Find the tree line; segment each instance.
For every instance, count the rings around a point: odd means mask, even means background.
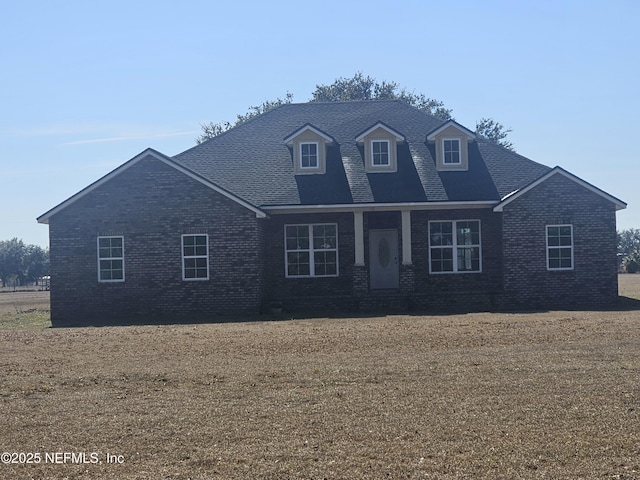
[[[618,243],[618,253],[620,264],[622,271],[629,273],[636,273],[640,271],[640,229],[632,229],[622,230],[617,233]]]
[[[17,238],[13,238],[12,240],[0,241],[0,278],[3,287],[20,285],[37,284],[39,279],[44,276],[49,275],[49,251],[37,245],[28,245]]]
[[[371,100],[399,100],[443,120],[453,120],[452,110],[445,107],[443,102],[409,90],[392,81],[385,81],[380,82],[359,72],[350,78],[339,77],[330,85],[317,84],[316,88],[308,102],[341,102]],[[206,124],[201,124],[202,134],[195,140],[198,144],[217,136],[259,115],[267,112],[279,106],[292,103],[294,95],[288,91],[284,97],[266,101],[259,105],[250,107],[247,113],[237,115],[235,121],[210,122]],[[508,139],[508,134],[513,131],[491,118],[482,118],[476,122],[476,134],[515,152],[513,145]]]

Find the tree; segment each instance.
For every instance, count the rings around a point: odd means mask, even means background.
[[[443,102],[429,98],[422,94],[416,94],[400,87],[396,82],[383,81],[379,83],[369,76],[365,76],[359,71],[351,78],[340,77],[330,85],[316,85],[316,89],[312,94],[311,102],[337,102],[371,100],[400,100],[429,114],[445,120],[451,119],[451,110],[444,108]]]
[[[0,241],[0,279],[4,288],[12,275],[16,275],[19,277],[23,270],[23,263],[24,243],[16,238],[6,241]]]
[[[30,282],[36,282],[39,277],[49,274],[49,251],[35,245],[25,245],[23,241],[16,238],[6,241],[0,241],[0,280],[5,288],[8,282],[14,283],[19,280],[21,283]]]
[[[352,78],[339,77],[331,85],[317,85],[309,102],[340,102],[370,100],[399,100],[443,120],[452,120],[452,110],[445,108],[443,102],[428,97],[423,94],[418,94],[402,88],[395,82],[382,81],[378,82],[370,76],[364,76],[361,72],[357,72]],[[266,112],[281,105],[291,103],[294,96],[288,91],[284,99],[278,98],[274,101],[266,101],[258,106],[252,106],[246,114],[237,116],[235,123],[225,121],[200,125],[204,133],[195,141],[199,144],[249,120],[258,115]],[[505,139],[512,129],[506,129],[499,123],[491,119],[483,118],[476,124],[476,133],[508,149],[513,150],[513,144]]]
[[[508,134],[513,130],[507,129],[500,123],[490,118],[483,118],[476,123],[476,134],[481,136],[509,150],[514,151],[513,144],[509,141],[507,139]]]
[[[617,232],[618,246],[618,254],[621,259],[621,265],[623,269],[629,273],[636,273],[640,265],[640,230],[636,229],[629,229]]]
[[[201,124],[201,128],[203,132],[201,136],[196,139],[197,145],[207,140],[223,133],[234,127],[239,125],[263,113],[265,113],[279,106],[291,103],[293,99],[293,94],[287,92],[284,98],[278,98],[274,101],[266,101],[257,106],[251,106],[246,114],[237,116],[235,123],[233,123],[226,121],[216,122],[218,123],[210,122],[207,124]]]
[[[28,282],[33,282],[37,284],[39,278],[49,273],[49,255],[48,251],[37,245],[27,245],[24,250],[23,259],[23,275]]]

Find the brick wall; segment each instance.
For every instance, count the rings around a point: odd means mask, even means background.
[[[399,265],[399,290],[369,291],[369,229],[397,229],[399,250],[402,244],[401,216],[399,211],[387,212],[364,212],[364,242],[365,266],[355,266],[353,213],[273,215],[266,224],[265,230],[266,258],[265,281],[266,304],[281,304],[285,310],[314,312],[333,311],[398,311],[454,308],[472,310],[494,308],[498,305],[502,287],[501,216],[488,209],[470,209],[472,210],[412,211],[412,265]],[[340,276],[325,278],[285,278],[284,253],[284,224],[338,223]],[[482,273],[465,273],[434,275],[429,273],[428,224],[429,220],[481,220],[483,269]],[[397,258],[402,259],[400,250]]]
[[[55,326],[139,322],[207,320],[224,314],[258,313],[262,294],[262,221],[254,213],[152,157],[147,157],[50,218],[51,284],[52,322]],[[207,281],[182,281],[181,235],[191,233],[208,233],[210,277]],[[98,283],[97,240],[98,235],[124,235],[125,263],[125,283]]]
[[[50,218],[52,322],[55,326],[143,322],[216,320],[226,315],[256,314],[279,305],[292,312],[413,311],[449,309],[479,310],[503,308],[597,307],[612,305],[617,296],[615,207],[608,201],[558,174],[506,206],[501,214],[488,209],[428,210],[411,212],[412,265],[399,265],[400,289],[389,291],[369,291],[369,230],[397,228],[399,250],[402,244],[401,212],[364,212],[365,266],[355,266],[355,233],[352,213],[333,213],[272,215],[270,219],[257,219],[254,213],[153,158],[147,157]],[[334,223],[338,225],[339,277],[285,278],[284,229],[285,224]],[[482,269],[481,273],[429,274],[428,223],[434,220],[479,220],[481,225]],[[575,269],[571,271],[546,271],[546,225],[553,224],[573,224]],[[99,283],[96,241],[99,235],[124,235],[125,259],[125,283]],[[209,281],[182,281],[181,235],[207,232],[209,239]]]
[[[446,309],[483,310],[495,308],[498,304],[502,289],[502,264],[501,251],[502,247],[501,228],[501,217],[490,209],[454,209],[456,210],[426,211],[412,212],[412,240],[414,271],[414,281],[416,293],[414,303],[417,309]],[[429,256],[428,221],[454,221],[457,220],[480,220],[482,263],[481,272],[434,274],[429,272]]]
[[[503,212],[504,238],[505,292],[504,307],[546,308],[597,308],[611,306],[617,299],[616,219],[614,204],[561,175],[557,174],[506,206]],[[566,271],[548,271],[546,261],[546,226],[555,224],[573,224],[575,269]]]
[[[303,214],[273,215],[265,224],[265,283],[263,305],[263,310],[268,310],[272,305],[281,304],[286,311],[311,311],[315,312],[343,310],[353,311],[355,299],[353,288],[354,265],[355,261],[354,245],[355,241],[353,217],[352,213],[322,213],[313,215]],[[305,224],[311,223],[336,223],[338,228],[338,249],[339,277],[286,278],[285,272],[284,225]]]

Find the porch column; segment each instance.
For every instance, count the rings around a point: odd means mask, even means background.
[[[363,221],[363,211],[354,211],[354,221],[355,243],[355,266],[365,266],[364,257],[364,244]]]
[[[412,265],[411,235],[411,210],[401,210],[402,236],[402,265]]]

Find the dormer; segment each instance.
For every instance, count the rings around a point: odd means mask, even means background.
[[[464,171],[468,170],[468,144],[475,140],[475,133],[452,120],[450,120],[427,135],[427,141],[435,144],[437,170],[448,171],[457,170]]]
[[[364,147],[365,172],[369,173],[388,173],[397,171],[397,144],[405,141],[405,137],[380,121],[356,137],[356,142]]]
[[[330,136],[310,124],[307,124],[284,139],[285,143],[292,148],[294,169],[296,175],[311,174],[324,174],[326,171],[326,152],[327,146],[334,143],[334,139]]]

